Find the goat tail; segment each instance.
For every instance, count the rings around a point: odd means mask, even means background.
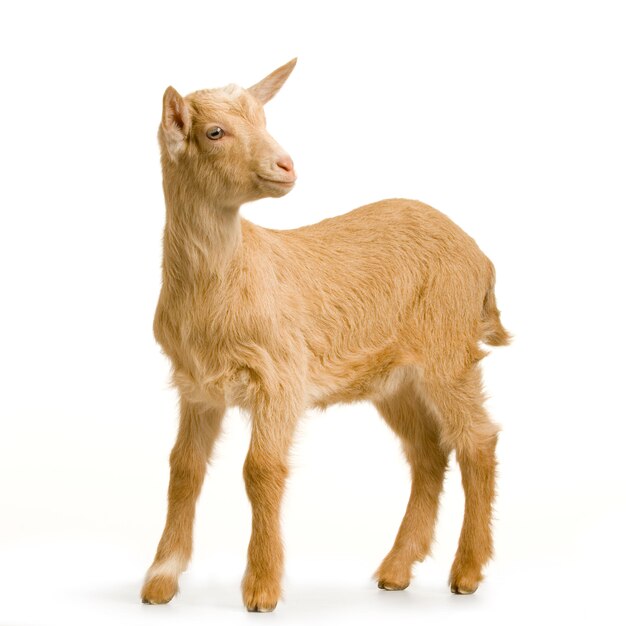
[[[497,307],[494,288],[495,284],[495,277],[494,277],[485,295],[483,305],[481,320],[481,337],[482,341],[492,346],[508,346],[512,338],[512,336],[503,326],[500,320],[500,312]]]

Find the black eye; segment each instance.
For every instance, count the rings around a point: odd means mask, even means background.
[[[207,137],[212,140],[217,140],[223,137],[224,133],[223,129],[219,127],[213,127],[207,131]]]

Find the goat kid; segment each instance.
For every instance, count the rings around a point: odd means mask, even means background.
[[[498,429],[485,413],[479,361],[485,355],[478,344],[505,345],[509,337],[500,322],[494,295],[494,267],[469,236],[437,210],[417,201],[398,199],[381,201],[311,226],[284,231],[261,228],[239,217],[241,204],[264,197],[283,197],[297,180],[292,160],[267,132],[263,107],[279,90],[295,66],[295,58],[249,89],[236,86],[198,91],[182,98],[171,86],[165,92],[159,134],[166,213],[163,243],[162,288],[154,322],[155,336],[172,363],[173,380],[180,394],[180,427],[170,460],[169,504],[165,529],[141,593],[144,603],[167,603],[178,591],[178,579],[191,557],[195,505],[226,408],[237,405],[251,414],[251,441],[244,467],[245,483],[253,514],[247,567],[242,583],[243,601],[249,611],[272,611],[280,598],[284,556],[280,534],[280,507],[288,471],[288,455],[299,416],[308,408],[369,399],[401,440],[412,474],[412,490],[395,543],[376,573],[379,588],[396,591],[408,587],[413,563],[429,555],[448,456],[455,449],[466,497],[463,526],[449,581],[453,593],[474,593],[492,553],[491,514],[494,494],[495,450]]]

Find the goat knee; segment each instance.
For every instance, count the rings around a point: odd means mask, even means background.
[[[274,501],[279,500],[282,494],[288,473],[288,469],[285,463],[276,460],[268,459],[259,459],[254,457],[248,456],[244,464],[243,472],[246,489],[248,496],[254,505],[257,498]]]

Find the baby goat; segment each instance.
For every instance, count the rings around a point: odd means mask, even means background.
[[[464,522],[449,582],[453,593],[469,594],[477,590],[482,568],[492,555],[491,513],[494,490],[495,450],[498,429],[485,413],[479,362],[484,355],[479,344],[506,345],[509,337],[500,322],[494,294],[494,268],[472,239],[440,212],[417,201],[398,199],[381,201],[311,226],[284,231],[261,228],[239,217],[239,206],[256,198],[285,196],[296,180],[292,160],[266,131],[263,105],[277,93],[295,66],[295,58],[247,90],[234,85],[180,96],[171,86],[165,91],[159,132],[166,214],[163,242],[162,287],[154,322],[154,334],[172,363],[173,380],[180,394],[180,427],[170,460],[169,506],[165,528],[141,593],[144,603],[167,603],[175,594],[191,555],[194,512],[207,467],[227,406],[238,406],[251,414],[251,441],[243,471],[252,510],[252,531],[242,589],[245,606],[251,611],[273,611],[280,597],[283,557],[280,533],[280,507],[288,471],[288,456],[298,418],[307,408],[370,399],[401,441],[412,472],[412,491],[395,543],[376,573],[379,588],[396,591],[408,587],[413,563],[429,554],[448,455],[455,449],[465,492]]]

